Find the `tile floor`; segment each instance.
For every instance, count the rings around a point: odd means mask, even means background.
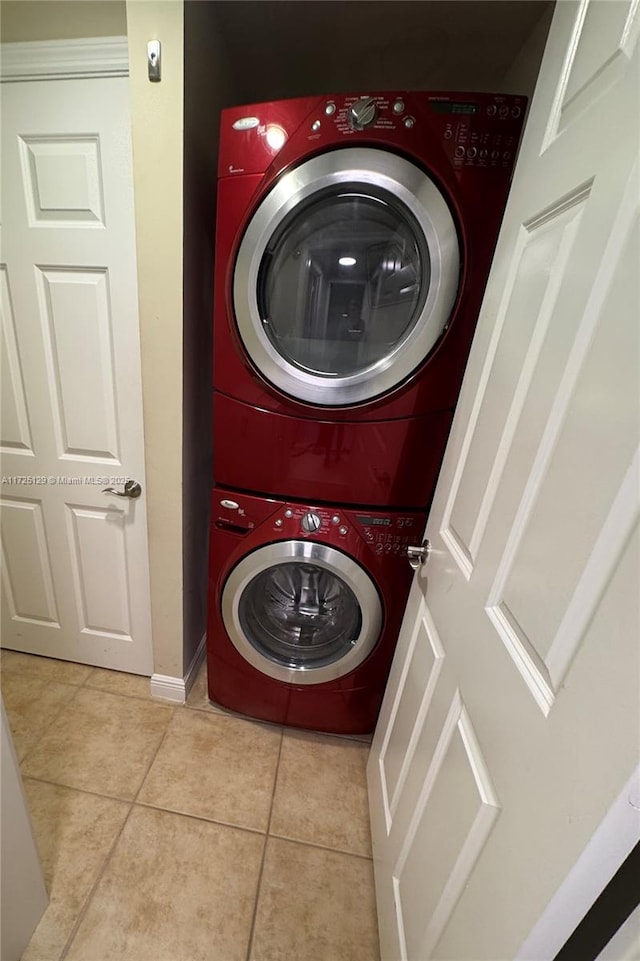
[[[2,652],[2,692],[19,760],[51,902],[21,961],[353,961],[378,961],[379,956],[364,767],[369,745],[361,740],[306,733],[235,716],[208,703],[204,664],[184,707],[149,697],[149,679],[6,651]]]

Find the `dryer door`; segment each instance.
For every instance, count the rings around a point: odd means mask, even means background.
[[[382,606],[375,585],[359,564],[339,550],[315,542],[290,540],[265,546],[246,556],[231,572],[223,589],[221,603],[224,625],[233,644],[246,661],[269,677],[294,684],[314,684],[333,680],[352,671],[371,653],[379,638],[382,625]]]
[[[285,393],[306,402],[326,406],[345,406],[364,402],[393,390],[423,362],[445,329],[457,295],[461,255],[454,221],[441,192],[425,173],[407,160],[378,148],[348,148],[317,156],[282,177],[256,210],[244,234],[236,260],[233,291],[237,328],[254,366],[271,383]]]

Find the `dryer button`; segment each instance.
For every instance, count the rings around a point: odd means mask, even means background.
[[[236,510],[239,508],[239,504],[233,500],[225,499],[221,499],[220,503],[222,507],[232,510]]]
[[[346,535],[348,532],[348,528],[344,525],[339,528],[339,533],[342,535]]]
[[[336,514],[332,516],[332,523],[337,526],[340,522],[340,516]]]
[[[284,513],[286,518],[291,518],[293,515],[293,511],[290,509],[286,509]]]
[[[393,107],[393,111],[395,114],[399,114],[403,113],[405,109],[405,103],[399,99],[394,102]]]
[[[314,533],[320,529],[321,525],[321,519],[315,512],[309,512],[304,514],[301,520],[301,526],[304,532],[309,533]]]
[[[278,527],[282,527],[283,522],[282,519],[279,518],[275,520],[275,526]]]
[[[325,114],[329,116],[334,114],[336,110],[336,104],[331,101],[326,104],[325,109]]]

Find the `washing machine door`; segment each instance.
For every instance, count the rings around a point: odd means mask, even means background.
[[[269,382],[288,395],[321,406],[345,406],[364,402],[391,391],[424,361],[445,329],[457,295],[460,270],[460,253],[455,225],[447,203],[435,183],[419,167],[385,150],[369,148],[339,149],[308,160],[281,178],[255,211],[242,239],[236,259],[233,290],[235,315],[239,334],[255,367]]]
[[[336,679],[355,669],[373,650],[379,638],[382,625],[382,605],[373,581],[357,562],[341,551],[315,542],[291,540],[267,545],[254,551],[239,562],[227,578],[221,597],[222,617],[228,636],[244,659],[265,675],[292,684],[316,684]]]

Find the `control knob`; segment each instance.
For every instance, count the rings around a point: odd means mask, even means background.
[[[348,113],[349,124],[353,130],[362,130],[374,124],[377,116],[377,108],[374,98],[362,98],[351,106]]]
[[[315,512],[306,512],[301,519],[301,526],[304,532],[311,533],[318,531],[321,525],[321,519]]]

